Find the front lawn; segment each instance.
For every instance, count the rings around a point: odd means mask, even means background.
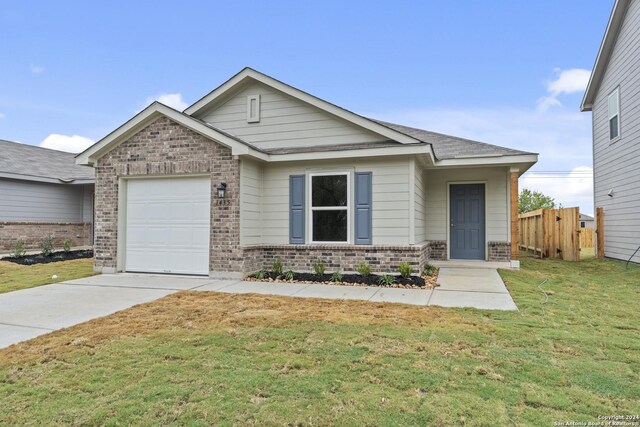
[[[47,264],[41,264],[26,266],[4,261],[0,261],[0,293],[2,293],[69,280],[90,276],[94,274],[92,265],[94,259],[81,259],[79,260],[64,261]],[[57,278],[51,278],[55,275]]]
[[[640,411],[640,325],[638,318],[640,267],[633,265],[626,271],[622,262],[590,259],[577,263],[523,259],[523,270],[501,272],[521,311],[502,312],[343,301],[332,301],[249,295],[182,292],[0,351],[0,425],[405,425],[552,425],[556,421],[598,421],[597,416],[636,414]]]

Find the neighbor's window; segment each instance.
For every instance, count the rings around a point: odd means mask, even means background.
[[[311,210],[311,222],[310,220],[312,242],[348,242],[348,209],[349,191],[348,174],[342,174],[318,175],[311,175]]]
[[[580,224],[580,228],[586,228],[586,224],[585,221],[581,221]]]
[[[619,137],[620,132],[619,109],[619,88],[617,88],[609,95],[608,102],[608,109],[610,140],[613,140]]]

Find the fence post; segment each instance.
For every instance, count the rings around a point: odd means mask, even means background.
[[[604,251],[605,247],[604,242],[604,208],[598,207],[596,210],[596,258],[604,258]]]

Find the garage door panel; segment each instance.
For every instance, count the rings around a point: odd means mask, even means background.
[[[127,200],[126,251],[125,269],[129,271],[186,274],[208,274],[210,222],[210,178],[199,178],[172,178],[132,180],[128,182]]]

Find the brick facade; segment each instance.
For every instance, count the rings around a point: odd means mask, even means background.
[[[488,244],[488,261],[511,261],[511,246],[510,242],[505,242],[490,241]]]
[[[24,240],[26,249],[38,249],[43,238],[49,235],[53,236],[55,248],[62,248],[64,241],[68,239],[72,241],[72,246],[88,246],[91,244],[90,239],[91,226],[87,223],[54,223],[32,222],[0,222],[0,251],[11,251],[16,243],[19,239]]]
[[[448,259],[447,254],[447,242],[440,240],[436,240],[428,242],[429,248],[429,259],[443,261]]]
[[[212,181],[210,250],[209,271],[230,272],[242,272],[243,257],[239,244],[240,203],[239,198],[239,160],[233,158],[231,150],[204,137],[164,117],[158,119],[112,150],[99,159],[95,168],[96,174],[95,197],[95,270],[100,271],[115,271],[117,262],[118,196],[119,178],[147,176],[165,176],[209,174]],[[225,182],[227,186],[226,198],[221,200],[215,197],[216,187],[219,182]]]
[[[249,246],[243,248],[244,262],[243,274],[247,274],[264,268],[268,269],[277,257],[282,260],[286,269],[298,271],[312,271],[314,262],[321,260],[325,262],[327,271],[334,271],[339,268],[343,271],[355,271],[360,263],[366,262],[370,265],[373,272],[397,272],[400,263],[407,262],[413,266],[415,271],[419,271],[427,262],[429,249],[428,244],[412,246],[397,246],[375,245],[371,246],[355,245],[271,245]]]

